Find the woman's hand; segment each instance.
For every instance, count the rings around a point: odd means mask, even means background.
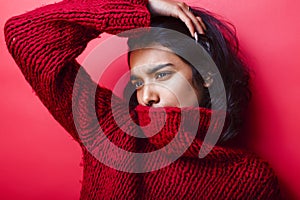
[[[186,25],[188,28],[192,36],[194,37],[194,33],[197,32],[201,34],[205,34],[204,31],[206,28],[201,18],[197,16],[197,17],[189,10],[189,6],[186,3],[178,1],[172,0],[148,0],[148,8],[151,14],[155,16],[155,15],[160,16],[169,16],[181,19]]]

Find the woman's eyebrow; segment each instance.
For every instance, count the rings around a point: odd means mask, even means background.
[[[139,78],[135,75],[130,75],[130,81],[133,81],[138,79]]]
[[[171,63],[166,63],[164,64],[160,64],[154,67],[147,70],[146,73],[148,74],[152,74],[161,69],[169,66],[175,66]]]

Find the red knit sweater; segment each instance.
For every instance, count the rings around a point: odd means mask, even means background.
[[[166,118],[166,122],[158,134],[148,139],[138,139],[125,133],[138,134],[139,130],[128,117],[128,107],[122,100],[115,96],[107,89],[98,86],[95,99],[91,89],[97,86],[83,70],[83,78],[74,86],[74,81],[80,66],[75,59],[85,48],[88,42],[96,37],[102,32],[115,34],[125,30],[140,27],[149,26],[150,15],[146,7],[147,2],[143,0],[66,0],[61,2],[39,8],[8,20],[5,26],[5,38],[9,50],[27,80],[43,103],[54,117],[71,135],[82,146],[84,171],[82,184],[81,199],[279,199],[279,193],[278,183],[274,173],[267,163],[256,156],[248,152],[217,146],[203,159],[198,158],[198,153],[207,129],[210,124],[211,111],[203,108],[189,108],[182,110],[175,108],[167,108],[165,114],[162,108],[154,109],[150,130],[160,126],[162,121]],[[117,170],[102,163],[101,159],[114,156],[120,165],[128,168],[138,163],[141,167],[149,169],[167,160],[169,155],[175,153],[188,137],[192,127],[199,125],[197,135],[191,146],[181,157],[164,168],[144,173],[131,173]],[[108,153],[108,147],[102,145],[106,136],[118,147],[130,152],[149,152],[157,150],[170,142],[176,134],[181,134],[176,148],[164,149],[164,156],[142,162],[137,162],[134,157],[124,157]],[[149,107],[138,106],[131,114],[132,119],[142,125],[147,125],[149,121]],[[92,120],[91,115],[96,106],[97,120]],[[117,110],[112,115],[111,106],[112,101]],[[195,111],[200,113],[200,123],[194,115]],[[101,135],[98,129],[99,123],[105,135]],[[121,127],[115,123],[114,118],[122,122]],[[187,125],[179,129],[180,121]],[[146,136],[149,129],[141,128]],[[188,113],[188,117],[182,118],[184,112]]]

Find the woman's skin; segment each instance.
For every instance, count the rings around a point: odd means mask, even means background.
[[[156,45],[150,48],[146,48],[133,51],[130,56],[131,79],[131,83],[136,87],[138,103],[145,106],[160,107],[184,107],[199,106],[198,103],[201,99],[201,93],[193,84],[193,77],[191,67],[182,60],[182,59],[165,47]]]
[[[197,106],[201,99],[201,88],[196,89],[196,88],[193,84],[191,67],[185,63],[175,54],[170,52],[170,50],[160,46],[152,46],[156,48],[152,48],[142,49],[133,51],[130,56],[131,80],[132,84],[136,87],[138,104],[155,107],[165,107],[169,106],[174,107],[184,107]],[[152,15],[161,16],[169,16],[177,18],[183,21],[188,28],[192,36],[195,36],[195,32],[200,34],[204,34],[205,26],[200,17],[196,17],[193,13],[189,11],[189,6],[183,2],[171,0],[148,0],[148,9]]]
[[[180,1],[168,0],[149,0],[148,3],[148,8],[151,14],[155,16],[169,16],[180,19],[181,20],[185,23],[189,30],[192,36],[195,37],[195,32],[199,33],[200,34],[205,34],[206,27],[201,18],[197,16],[197,17],[191,12],[189,10],[189,6],[185,3]]]

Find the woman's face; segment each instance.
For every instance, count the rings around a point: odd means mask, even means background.
[[[191,67],[175,54],[171,52],[168,48],[160,46],[155,46],[152,48],[148,48],[135,50],[130,54],[131,82],[136,88],[138,103],[145,106],[162,107],[180,107],[198,106],[198,103],[201,99],[201,92],[193,86],[192,71]]]

